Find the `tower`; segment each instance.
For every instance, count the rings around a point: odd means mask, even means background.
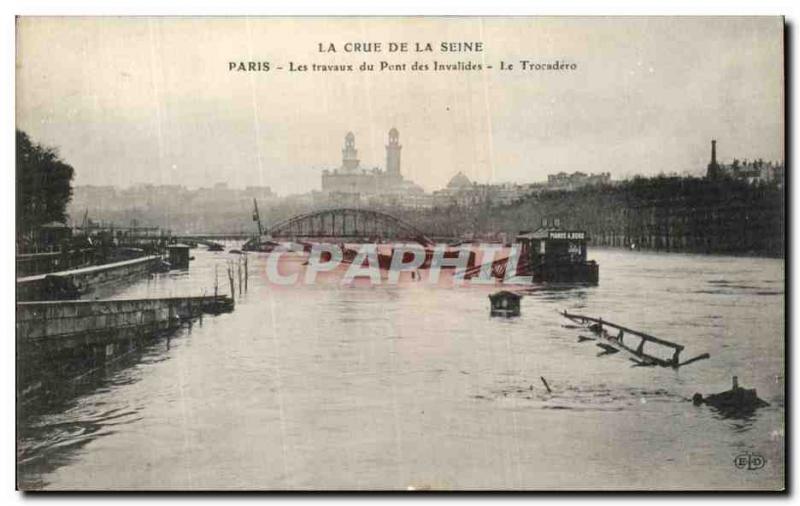
[[[345,137],[345,142],[344,147],[342,150],[342,169],[345,171],[353,171],[357,169],[359,165],[358,153],[355,147],[355,137],[352,132],[348,132]]]
[[[391,128],[388,134],[388,143],[386,146],[386,168],[387,176],[394,179],[401,179],[400,164],[401,146],[399,143],[399,131],[395,128]]]
[[[716,157],[716,140],[711,140],[711,160],[707,168],[707,179],[714,179],[720,176],[720,168],[717,162]]]

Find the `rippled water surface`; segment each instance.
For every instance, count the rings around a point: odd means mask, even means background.
[[[205,319],[68,385],[60,402],[29,402],[20,411],[18,426],[19,483],[26,487],[57,489],[484,489],[697,489],[782,488],[784,471],[784,265],[783,260],[641,253],[596,249],[589,252],[600,264],[600,286],[557,290],[531,289],[522,300],[522,317],[508,320],[489,317],[488,296],[496,287],[441,288],[419,283],[372,287],[302,286],[280,289],[265,283],[265,255],[250,254],[249,291],[238,300],[235,312]],[[605,319],[685,344],[684,359],[707,351],[712,357],[677,370],[635,367],[622,356],[603,356],[592,342],[578,343],[579,332],[556,312],[564,309]],[[219,265],[220,285],[226,287],[225,262],[236,255],[197,250],[189,272],[164,274],[120,290],[114,297],[196,295],[213,290],[214,266]],[[728,390],[734,374],[746,388],[754,388],[770,406],[744,418],[725,418],[708,407],[695,407],[689,400],[696,391],[705,394]],[[736,469],[733,457],[749,452],[766,457],[766,465],[758,470]],[[539,377],[545,377],[553,392],[549,395]]]

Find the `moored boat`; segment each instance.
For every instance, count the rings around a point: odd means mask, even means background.
[[[589,239],[585,231],[561,229],[557,219],[550,222],[545,220],[540,228],[532,232],[519,233],[515,241],[520,244],[520,259],[517,270],[517,276],[531,276],[535,283],[579,283],[597,285],[599,280],[599,266],[594,260],[587,260],[587,243]]]
[[[241,248],[242,251],[255,252],[263,252],[268,253],[273,251],[280,246],[280,243],[271,240],[264,237],[254,237],[246,242]]]

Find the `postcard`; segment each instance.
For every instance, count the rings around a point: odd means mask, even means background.
[[[772,17],[18,17],[16,25],[16,481],[24,491],[784,491],[786,486],[786,305],[784,19]]]

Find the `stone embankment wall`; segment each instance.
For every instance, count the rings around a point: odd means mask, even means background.
[[[112,340],[122,340],[137,335],[178,326],[180,322],[200,315],[207,303],[213,302],[213,297],[178,297],[174,298],[118,300],[81,301],[19,302],[16,308],[17,347],[44,346],[56,349]]]
[[[160,261],[160,257],[154,255],[120,262],[46,274],[18,278],[16,284],[18,301],[50,300],[68,298],[69,294],[80,295],[86,294],[101,286],[139,277],[151,272]]]

